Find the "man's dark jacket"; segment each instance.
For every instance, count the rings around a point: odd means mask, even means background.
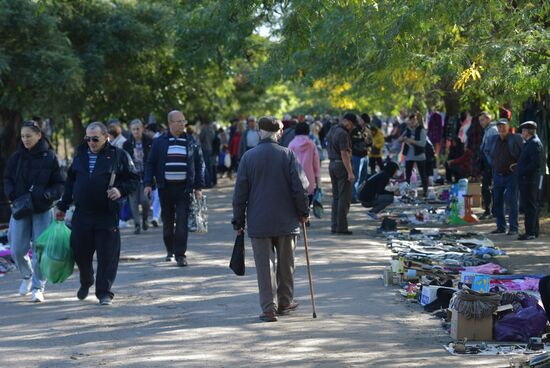
[[[144,186],[152,187],[154,183],[160,189],[165,188],[165,167],[169,143],[169,139],[173,136],[169,133],[165,133],[153,140],[152,147],[145,167]],[[185,138],[187,143],[187,165],[186,186],[185,191],[190,194],[194,189],[199,190],[205,187],[205,166],[203,158],[202,151],[193,136],[189,134],[185,134]]]
[[[80,215],[93,217],[95,223],[110,227],[118,227],[118,206],[114,205],[107,195],[111,174],[114,170],[116,174],[114,186],[121,192],[122,197],[126,197],[132,192],[136,190],[139,182],[139,176],[130,157],[124,150],[114,147],[107,142],[98,155],[96,163],[92,174],[89,173],[89,146],[85,143],[78,147],[72,164],[69,169],[65,186],[65,191],[61,200],[56,206],[61,210],[66,212],[74,200],[75,208],[75,216]]]
[[[517,170],[518,180],[521,182],[528,182],[539,181],[541,173],[541,162],[545,161],[543,146],[539,138],[536,135],[531,138],[523,145],[520,156],[517,163]]]
[[[233,218],[232,223],[235,229],[244,228],[246,222],[248,231],[249,237],[270,237],[299,234],[300,225],[299,218],[309,214],[307,190],[309,183],[304,173],[292,150],[281,146],[273,139],[264,139],[255,147],[244,154],[240,162],[233,197]]]
[[[146,166],[148,157],[153,143],[153,139],[149,138],[145,133],[142,137],[142,144],[144,156],[143,161],[144,168]],[[136,149],[136,141],[133,135],[125,141],[123,145],[123,149],[129,154],[131,158],[133,158],[134,152],[135,147]],[[141,174],[144,175],[144,173]]]
[[[388,194],[393,195],[393,193],[386,190],[385,189],[389,182],[391,177],[391,175],[385,170],[374,175],[367,179],[364,185],[359,192],[359,198],[360,202],[365,203],[372,203],[375,199],[377,195],[384,194]]]
[[[60,169],[56,154],[50,149],[46,140],[42,139],[28,151],[20,141],[17,150],[9,159],[6,166],[4,174],[4,192],[7,198],[12,201],[26,193],[32,185],[33,187],[31,195],[33,204],[34,213],[41,213],[48,210],[52,207],[54,201],[60,198],[63,192],[64,179]]]

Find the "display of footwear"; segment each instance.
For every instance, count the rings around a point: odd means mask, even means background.
[[[295,302],[291,302],[289,305],[285,306],[280,306],[277,310],[277,314],[280,315],[285,315],[290,313],[298,308],[299,304]]]
[[[274,311],[263,312],[259,317],[259,319],[264,322],[276,322],[277,320],[276,312]]]
[[[502,229],[496,229],[492,231],[491,230],[490,234],[502,234],[506,233],[506,231]]]
[[[177,266],[179,267],[183,267],[188,266],[188,264],[186,258],[187,257],[178,257],[177,259],[176,257]]]
[[[101,305],[111,305],[112,303],[112,298],[109,296],[105,296],[100,298],[99,303]]]
[[[370,211],[366,214],[370,217],[369,218],[375,221],[378,221],[378,217],[376,213]]]
[[[23,279],[20,286],[19,290],[19,294],[22,296],[24,296],[28,294],[30,292],[32,284],[32,280],[29,278],[27,279]]]
[[[43,302],[44,300],[44,296],[42,290],[38,289],[34,289],[32,292],[32,296],[31,301],[36,303]]]
[[[505,234],[509,236],[517,235],[518,233],[518,231],[516,230],[510,230]]]
[[[83,300],[87,298],[89,291],[89,287],[87,287],[81,286],[77,292],[77,297],[79,300]]]
[[[159,226],[158,219],[154,218],[153,218],[151,222],[152,226],[156,228],[157,227]]]
[[[167,262],[171,262],[173,257],[173,254],[169,253],[168,252],[165,258],[166,263]]]

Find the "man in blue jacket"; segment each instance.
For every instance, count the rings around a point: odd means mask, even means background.
[[[517,240],[532,240],[539,236],[539,217],[538,194],[542,185],[542,163],[545,163],[544,150],[541,142],[536,134],[537,124],[532,121],[528,121],[521,124],[519,128],[522,137],[525,141],[517,165],[517,173],[519,184],[520,195],[525,214],[525,233],[519,236]]]
[[[73,161],[68,171],[64,193],[57,205],[56,219],[63,219],[67,210],[74,201],[75,209],[72,219],[71,245],[76,263],[80,271],[80,287],[77,293],[78,299],[83,300],[88,296],[89,288],[94,284],[93,255],[97,251],[97,273],[95,294],[101,305],[110,305],[114,296],[111,288],[116,276],[120,253],[119,210],[120,212],[119,200],[131,194],[138,186],[139,178],[132,161],[128,154],[123,150],[111,145],[108,141],[107,127],[99,122],[89,124],[86,130],[85,143],[78,147]]]
[[[493,209],[496,219],[497,229],[491,232],[493,234],[499,234],[506,233],[506,223],[504,207],[504,200],[509,208],[509,226],[508,235],[518,235],[518,219],[519,206],[518,197],[518,178],[515,167],[520,155],[523,143],[521,136],[510,133],[508,120],[502,117],[497,123],[498,134],[488,138],[484,146],[484,151],[485,157],[493,170]]]
[[[307,188],[309,183],[299,163],[291,150],[278,144],[283,126],[281,122],[271,117],[262,117],[259,121],[260,144],[244,154],[239,165],[233,197],[233,225],[238,234],[243,233],[247,221],[248,234],[251,238],[256,268],[262,312],[260,319],[267,322],[277,321],[277,314],[285,314],[297,308],[298,304],[293,301],[294,284],[293,279],[296,238],[300,231],[300,223],[305,223],[309,215]]]
[[[188,223],[190,200],[190,195],[194,192],[196,198],[200,198],[202,189],[205,185],[205,165],[200,147],[195,140],[192,135],[185,133],[185,127],[187,122],[182,112],[175,110],[168,114],[169,131],[154,140],[145,168],[144,185],[144,194],[150,196],[154,182],[159,190],[163,228],[163,238],[167,254],[166,261],[171,261],[174,256],[178,266],[182,267],[187,265],[186,253],[188,236]]]

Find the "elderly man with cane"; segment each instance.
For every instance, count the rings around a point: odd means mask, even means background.
[[[281,146],[276,142],[280,138],[283,124],[271,117],[263,117],[259,121],[260,144],[245,153],[240,162],[233,197],[233,225],[238,234],[243,233],[247,221],[248,234],[251,239],[255,262],[259,289],[260,305],[262,309],[261,320],[267,322],[277,321],[277,315],[284,315],[296,309],[299,305],[293,300],[294,282],[293,278],[296,238],[300,231],[300,225],[307,221],[309,214],[307,188],[309,184],[305,175],[294,154],[290,149]]]

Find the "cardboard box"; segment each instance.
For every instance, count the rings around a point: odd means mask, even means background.
[[[481,207],[482,205],[482,199],[481,184],[479,183],[469,183],[468,186],[468,195],[472,195],[471,202],[471,206],[472,208]]]
[[[469,284],[469,285],[473,284],[475,276],[480,276],[485,274],[483,274],[472,272],[467,271],[463,271],[459,274],[461,275],[460,282],[462,282],[464,284]]]
[[[437,291],[440,287],[441,286],[436,286],[427,285],[423,286],[422,291],[420,302],[421,305],[424,306],[431,303],[437,299]]]
[[[477,292],[484,293],[488,293],[490,289],[490,283],[491,277],[488,275],[475,275],[472,284],[472,290]]]
[[[451,310],[452,315],[451,318],[451,338],[455,340],[466,338],[469,340],[487,341],[492,340],[493,334],[493,315],[480,319],[468,319],[463,315],[459,313],[455,310]]]

